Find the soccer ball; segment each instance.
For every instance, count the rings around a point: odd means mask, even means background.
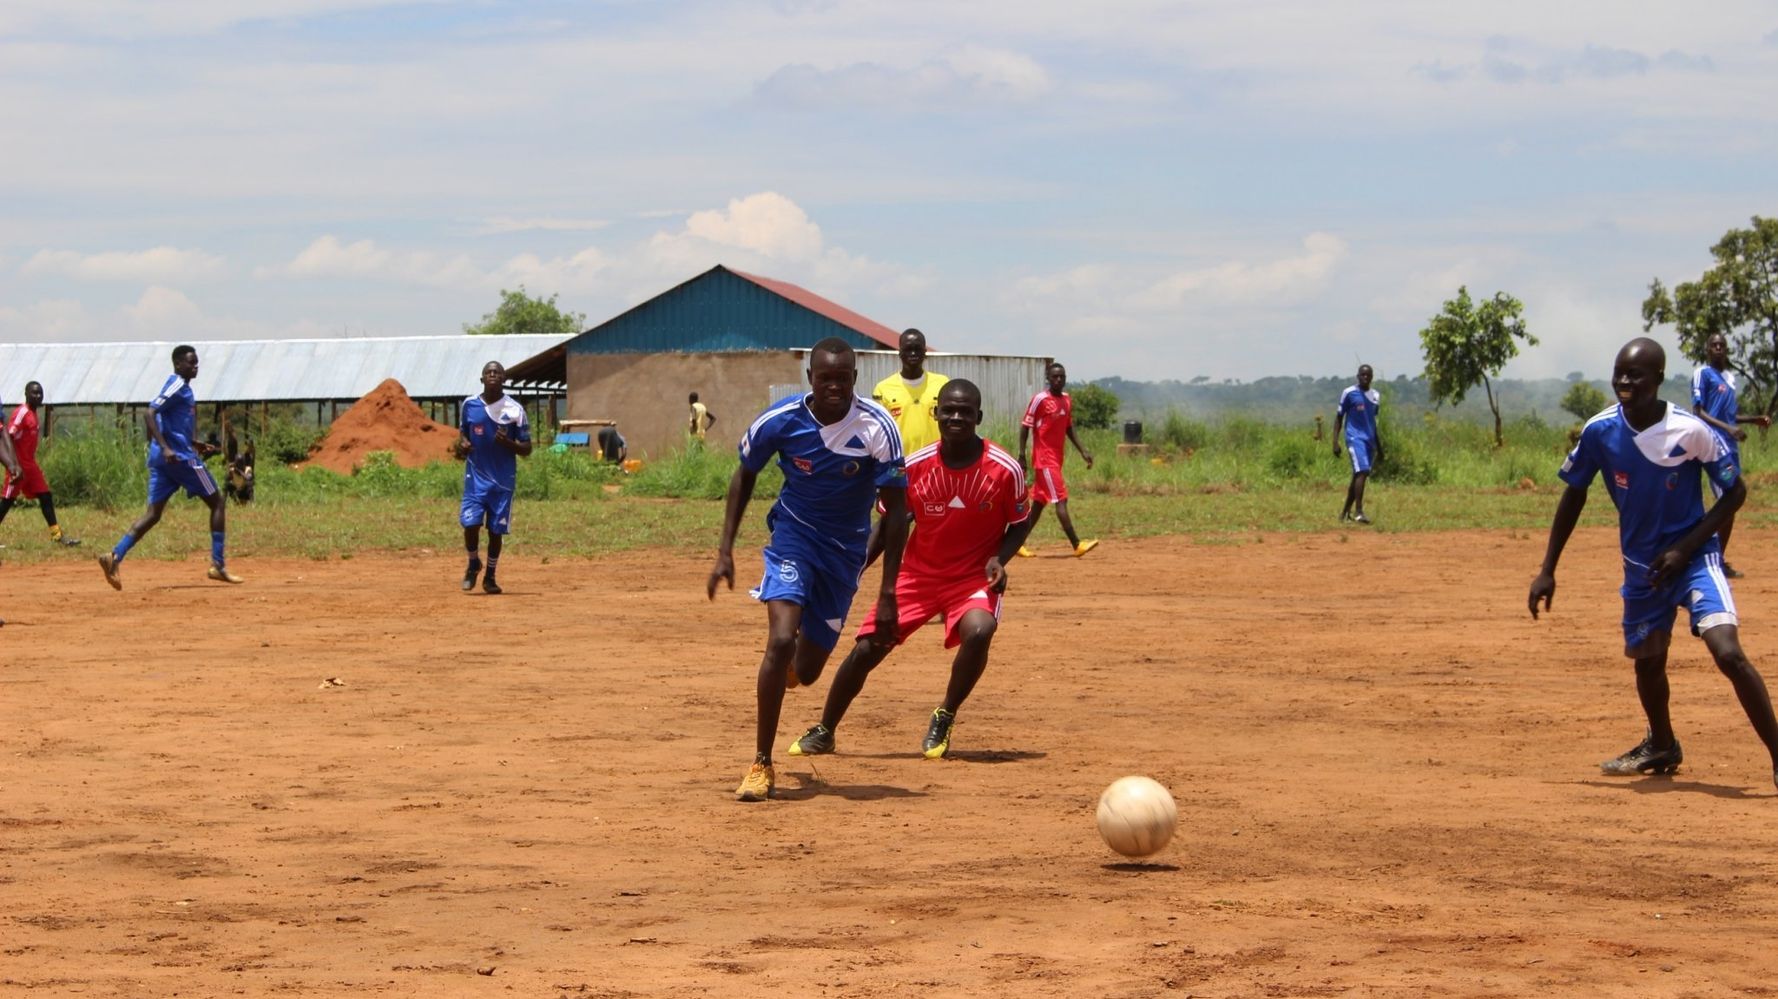
[[[1163,785],[1146,776],[1126,776],[1115,781],[1105,789],[1098,802],[1096,819],[1099,831],[1106,844],[1117,853],[1130,857],[1144,857],[1159,851],[1170,841],[1176,827],[1177,811],[1173,797]]]

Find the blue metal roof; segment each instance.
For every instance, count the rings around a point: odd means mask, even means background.
[[[797,286],[736,272],[719,265],[583,333],[566,343],[569,353],[722,352],[805,348],[824,338],[837,335],[859,349],[894,348],[896,333],[885,326]]]
[[[200,400],[218,402],[297,401],[358,399],[386,378],[396,378],[413,399],[461,398],[476,391],[481,366],[494,359],[509,367],[564,342],[562,337],[530,335],[486,336],[450,335],[445,336],[191,342],[199,353],[200,371],[193,385]],[[0,344],[0,400],[10,405],[21,400],[26,382],[41,382],[49,405],[145,404],[156,395],[171,372],[172,340],[135,342]]]

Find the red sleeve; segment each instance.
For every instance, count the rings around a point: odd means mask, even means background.
[[[1034,427],[1040,406],[1045,393],[1040,391],[1031,398],[1021,424],[1026,427]]]

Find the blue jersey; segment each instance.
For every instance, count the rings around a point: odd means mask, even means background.
[[[1614,406],[1588,420],[1575,447],[1561,466],[1559,477],[1569,485],[1585,488],[1603,471],[1607,489],[1619,512],[1621,548],[1628,576],[1633,566],[1646,571],[1659,553],[1672,546],[1699,523],[1704,516],[1699,479],[1704,473],[1726,490],[1739,479],[1739,466],[1720,434],[1693,415],[1668,404],[1664,418],[1638,433],[1627,424],[1621,406]],[[1721,551],[1714,535],[1699,550],[1700,555]]]
[[[156,420],[162,436],[177,458],[188,461],[197,459],[192,440],[195,430],[195,395],[188,382],[177,374],[169,376],[161,391],[149,405],[150,416]],[[148,451],[148,467],[156,467],[164,461],[160,445],[151,438]]]
[[[1348,442],[1355,440],[1374,442],[1378,439],[1376,419],[1381,396],[1376,389],[1362,390],[1355,384],[1345,389],[1340,398],[1336,412],[1344,419],[1344,432]]]
[[[1731,426],[1736,425],[1738,413],[1738,400],[1734,373],[1730,371],[1718,371],[1710,365],[1704,365],[1695,370],[1692,381],[1692,398],[1694,407],[1714,419]],[[1732,449],[1736,444],[1731,438],[1728,443]]]
[[[757,417],[741,439],[739,453],[742,465],[754,473],[763,470],[776,454],[785,483],[766,520],[769,529],[781,518],[787,518],[862,560],[868,540],[871,510],[879,487],[905,488],[907,483],[899,433],[895,420],[882,405],[855,396],[847,414],[837,422],[823,426],[808,407],[808,394],[781,399]]]
[[[506,428],[509,438],[516,442],[530,441],[527,418],[524,408],[509,396],[503,395],[492,403],[485,402],[479,394],[468,397],[462,405],[460,430],[471,446],[465,469],[465,491],[479,493],[489,490],[513,491],[516,484],[517,455],[495,440],[499,428]]]

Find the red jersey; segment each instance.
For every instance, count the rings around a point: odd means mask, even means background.
[[[1033,396],[1021,424],[1033,430],[1034,443],[1031,460],[1033,468],[1060,468],[1064,462],[1064,450],[1068,431],[1072,423],[1072,399],[1066,392],[1058,395],[1052,393],[1046,388]]]
[[[907,459],[907,501],[916,525],[904,554],[901,572],[945,580],[983,580],[986,561],[999,550],[1007,526],[1024,521],[1029,511],[1024,477],[1016,459],[986,439],[979,460],[964,469],[947,468],[940,456],[938,442],[921,449]]]
[[[18,461],[22,465],[36,465],[35,457],[39,443],[39,424],[37,418],[27,405],[21,403],[15,409],[11,417],[6,423],[6,432],[12,440]]]

